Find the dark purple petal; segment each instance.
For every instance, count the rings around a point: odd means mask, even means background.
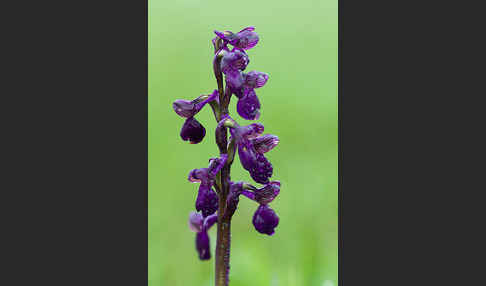
[[[197,211],[201,211],[204,218],[216,212],[218,208],[218,197],[216,193],[212,190],[210,185],[208,185],[201,183],[199,189],[198,194],[195,205]]]
[[[249,62],[249,58],[247,54],[243,51],[237,50],[234,51],[225,53],[221,60],[221,71],[226,75],[229,71],[240,70],[240,71],[245,70]]]
[[[203,232],[198,232],[196,235],[196,248],[199,254],[200,261],[201,260],[209,260],[211,256],[210,253],[210,246],[209,237],[206,231],[201,231]]]
[[[278,145],[279,141],[279,138],[275,135],[268,134],[252,139],[251,141],[257,152],[262,154],[267,152],[271,150]]]
[[[258,203],[263,204],[267,204],[271,202],[277,197],[280,192],[280,185],[281,185],[279,181],[272,181],[263,187],[255,191],[254,190],[255,199]]]
[[[260,72],[258,71],[251,71],[244,75],[245,81],[245,86],[248,88],[259,88],[265,85],[265,84],[268,80],[269,77],[267,73]]]
[[[193,117],[189,117],[191,118],[187,118],[183,126],[182,127],[180,134],[181,138],[185,141],[190,141],[191,144],[195,144],[200,143],[203,139],[206,133],[206,132],[205,128]]]
[[[273,172],[273,168],[271,164],[264,155],[260,154],[261,153],[256,153],[256,161],[255,161],[253,166],[252,167],[249,171],[250,175],[253,179],[256,182],[262,184],[266,184],[269,182],[269,178],[272,176]]]
[[[179,99],[180,100],[176,100],[173,104],[173,108],[176,113],[180,116],[186,118],[192,117],[197,113],[196,104],[192,101],[185,100]]]
[[[203,224],[203,217],[200,213],[196,212],[191,212],[189,218],[189,227],[192,231],[196,232],[200,232],[202,230]]]
[[[238,100],[237,107],[237,111],[240,116],[245,119],[250,120],[256,120],[259,118],[260,114],[260,103],[257,96],[253,89],[249,89],[251,90],[246,91],[244,96]]]
[[[260,205],[254,214],[253,219],[253,224],[256,230],[262,234],[273,235],[277,226],[279,222],[279,218],[273,209],[266,205]]]

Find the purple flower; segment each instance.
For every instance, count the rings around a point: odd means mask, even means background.
[[[272,209],[267,205],[260,205],[254,214],[253,219],[253,224],[256,230],[262,234],[273,235],[277,226],[279,222],[279,218],[273,209]]]
[[[279,141],[279,138],[275,135],[269,134],[268,134],[252,139],[251,140],[251,141],[254,147],[257,152],[262,154],[267,152],[271,150],[278,145]]]
[[[226,162],[227,158],[227,154],[223,154],[218,158],[211,158],[208,168],[204,168],[196,169],[191,170],[188,176],[188,180],[191,182],[199,182],[200,184],[197,197],[195,204],[196,210],[201,211],[203,216],[206,217],[216,212],[218,208],[218,197],[212,188],[214,184],[216,175],[223,167]]]
[[[210,246],[209,237],[207,232],[217,220],[217,215],[215,214],[204,218],[201,214],[196,212],[192,212],[189,217],[189,223],[190,229],[196,233],[196,249],[199,254],[199,258],[202,260],[207,260],[211,258],[210,251]]]
[[[205,136],[206,132],[205,128],[193,117],[189,117],[191,118],[187,118],[182,127],[180,133],[182,140],[186,141],[190,141],[191,144],[196,144],[201,142]]]
[[[257,96],[254,89],[259,88],[265,85],[269,78],[268,74],[261,72],[255,71],[251,71],[248,73],[243,75],[244,79],[243,88],[238,89],[234,93],[239,99],[237,105],[237,111],[240,116],[245,119],[250,120],[256,120],[259,118],[261,105]],[[243,90],[243,92],[240,91]]]
[[[273,168],[271,164],[262,153],[257,152],[252,142],[264,131],[264,126],[259,123],[255,123],[245,126],[238,125],[231,117],[227,116],[219,122],[218,126],[228,123],[231,128],[230,132],[238,147],[238,152],[241,164],[249,172],[251,177],[257,182],[263,184],[268,183],[270,177],[272,176]]]
[[[185,141],[189,141],[191,144],[196,144],[201,142],[205,136],[206,132],[205,128],[197,121],[194,117],[207,103],[218,98],[219,94],[215,89],[211,95],[203,95],[191,101],[181,99],[177,100],[173,103],[173,108],[176,113],[183,118],[187,118],[182,127],[180,133],[181,138]]]
[[[254,32],[255,28],[251,26],[246,28],[235,34],[229,31],[219,32],[221,31],[215,31],[215,34],[222,39],[227,43],[231,44],[236,48],[246,50],[253,48],[258,42],[259,38],[258,33]]]
[[[274,200],[278,195],[280,192],[280,185],[281,185],[279,181],[272,181],[267,184],[261,188],[257,189],[255,187],[253,191],[246,190],[242,190],[241,193],[242,194],[248,198],[257,202],[260,204],[268,204]]]
[[[237,111],[239,115],[243,118],[247,120],[258,120],[260,116],[260,110],[261,106],[258,98],[255,93],[254,89],[247,89],[245,88],[244,96],[240,98],[239,99],[237,105]]]

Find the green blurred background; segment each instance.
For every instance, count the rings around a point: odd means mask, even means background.
[[[215,121],[209,105],[195,117],[207,128],[207,136],[201,144],[191,145],[181,140],[178,134],[184,120],[173,112],[171,105],[175,99],[193,99],[202,94],[209,94],[217,86],[212,71],[213,48],[211,42],[214,29],[238,31],[247,26],[255,26],[261,40],[256,47],[248,51],[250,63],[246,71],[257,70],[269,73],[270,79],[264,87],[256,90],[262,105],[260,121],[265,125],[265,132],[278,135],[281,141],[267,156],[274,166],[273,180],[280,180],[282,184],[281,193],[271,205],[280,217],[280,223],[274,236],[270,237],[256,232],[251,223],[252,216],[257,207],[252,201],[242,198],[232,223],[230,286],[264,285],[295,286],[303,285],[330,286],[337,285],[338,237],[338,172],[338,130],[337,107],[338,32],[337,0],[265,1],[211,1],[183,0],[175,1],[149,0],[148,24],[149,74],[149,140],[148,263],[149,286],[169,286],[213,285],[214,260],[202,262],[198,259],[194,244],[195,233],[190,232],[187,224],[188,214],[193,210],[198,184],[187,182],[187,173],[194,168],[207,167],[208,158],[218,155],[214,139]],[[232,170],[232,180],[252,181],[236,157]],[[230,113],[241,124],[250,124],[236,114],[236,101],[233,97]],[[214,226],[210,233],[213,257],[216,234]]]

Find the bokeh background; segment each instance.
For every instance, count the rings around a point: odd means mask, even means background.
[[[252,216],[257,207],[252,201],[242,198],[232,223],[230,286],[264,285],[279,286],[337,286],[338,236],[338,147],[337,82],[338,60],[338,25],[337,0],[263,1],[250,0],[237,2],[217,1],[183,0],[174,1],[149,0],[148,24],[149,80],[149,139],[148,264],[149,286],[162,286],[214,285],[214,260],[202,262],[198,259],[194,244],[195,234],[190,231],[187,224],[188,214],[193,210],[198,184],[187,182],[187,173],[194,168],[207,167],[208,159],[219,154],[213,138],[215,122],[209,105],[195,117],[207,128],[207,136],[201,144],[191,145],[181,140],[178,134],[184,120],[173,112],[171,105],[175,99],[192,99],[202,94],[209,94],[217,86],[212,71],[213,48],[211,42],[214,29],[238,31],[247,26],[255,26],[260,38],[258,45],[249,51],[250,63],[246,71],[257,70],[269,73],[270,79],[264,87],[256,90],[262,105],[261,121],[265,126],[265,132],[279,135],[281,142],[267,157],[274,166],[273,180],[280,180],[282,184],[281,193],[271,205],[280,217],[280,223],[274,236],[270,237],[256,232],[251,223]],[[236,155],[232,170],[232,179],[252,182],[248,174],[243,170]],[[230,111],[240,124],[250,124],[237,115],[234,97]],[[215,226],[210,232],[213,256],[216,237]]]

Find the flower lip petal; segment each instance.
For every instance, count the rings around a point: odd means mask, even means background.
[[[218,208],[218,197],[216,193],[212,190],[210,185],[205,184],[201,183],[198,192],[198,194],[195,205],[197,211],[201,211],[204,218],[216,212]]]
[[[203,231],[202,232],[198,232],[196,235],[196,250],[198,251],[200,260],[208,260],[211,258],[209,237],[207,233],[208,232]]]
[[[266,184],[269,182],[269,178],[271,177],[273,173],[273,169],[272,165],[264,155],[255,152],[256,156],[256,160],[251,163],[253,163],[252,167],[249,171],[250,175],[253,179],[256,182],[262,184]]]
[[[272,209],[266,205],[260,205],[254,214],[252,222],[254,226],[257,231],[263,234],[272,235],[275,233],[275,229],[278,225],[279,221],[279,218],[273,209]]]
[[[253,89],[249,89],[251,90],[246,91],[244,96],[238,100],[237,107],[237,111],[239,115],[243,118],[247,120],[256,120],[259,118],[260,114],[260,110],[261,106],[258,98],[255,93]]]
[[[187,118],[183,125],[181,129],[180,135],[181,137],[184,141],[188,141],[192,144],[196,144],[201,142],[205,136],[206,132],[205,128],[193,117],[189,117],[191,118]]]

